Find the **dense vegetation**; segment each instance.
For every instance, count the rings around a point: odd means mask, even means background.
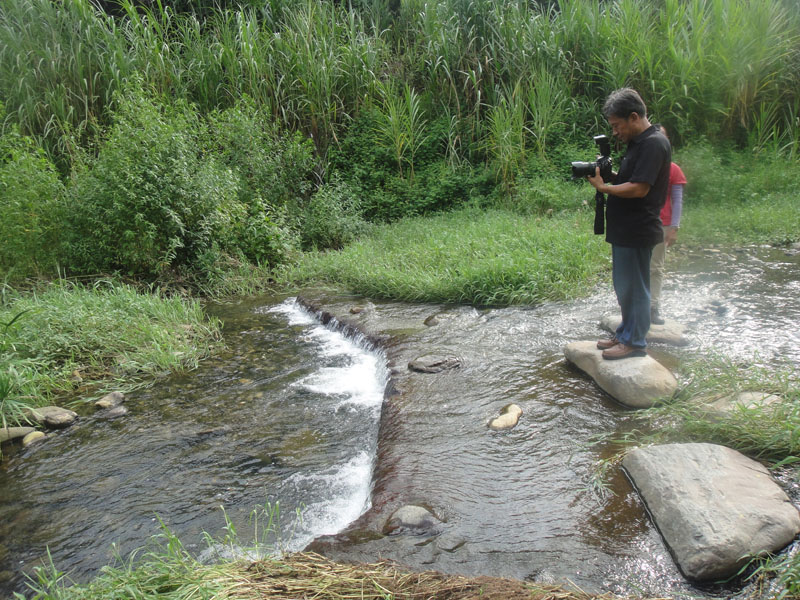
[[[701,140],[747,152],[733,160],[748,164],[751,151],[796,163],[800,133],[799,15],[786,3],[763,0],[620,1],[570,0],[557,4],[479,0],[362,0],[350,3],[274,0],[216,9],[205,3],[103,2],[108,14],[87,0],[7,0],[0,11],[0,99],[5,105],[0,158],[0,194],[2,202],[0,268],[9,282],[34,275],[120,273],[151,281],[181,282],[209,291],[231,288],[226,275],[259,266],[261,275],[293,261],[301,248],[340,248],[374,224],[471,205],[500,207],[529,214],[575,207],[573,188],[563,181],[568,161],[592,156],[591,135],[605,129],[597,107],[609,90],[628,84],[641,90],[654,117],[667,125],[678,145]]]

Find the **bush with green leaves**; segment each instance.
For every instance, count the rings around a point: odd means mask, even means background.
[[[199,140],[204,126],[189,105],[179,101],[169,104],[158,101],[135,83],[119,98],[113,124],[100,145],[97,157],[88,159],[84,169],[77,173],[70,191],[73,202],[69,216],[70,236],[66,250],[75,271],[86,273],[118,271],[128,275],[158,278],[173,270],[192,267],[200,256],[217,247],[217,239],[230,240],[229,230],[234,226],[239,183],[233,173],[213,158],[203,156]]]
[[[330,168],[362,195],[362,213],[369,222],[388,222],[407,217],[428,214],[454,208],[491,193],[495,185],[488,171],[482,166],[472,167],[468,163],[454,164],[447,161],[449,124],[445,119],[437,119],[427,124],[425,137],[415,150],[415,168],[413,178],[408,170],[401,176],[396,159],[389,148],[376,142],[376,129],[380,127],[381,117],[376,111],[364,110],[353,122],[339,145],[330,151]]]
[[[302,227],[302,239],[304,248],[327,249],[340,249],[353,240],[366,229],[367,224],[361,216],[359,200],[353,189],[339,178],[335,177],[333,181],[320,187],[316,194],[310,200],[306,209]]]
[[[209,129],[204,141],[207,154],[229,169],[237,179],[239,207],[232,232],[233,238],[228,241],[241,251],[248,260],[258,264],[276,265],[284,262],[296,242],[294,234],[311,190],[311,182],[314,164],[312,142],[298,133],[283,133],[263,109],[258,108],[252,100],[246,97],[241,102],[229,109],[211,114],[208,119]]]
[[[11,125],[0,136],[0,241],[0,273],[5,279],[14,280],[30,276],[55,273],[57,257],[55,251],[57,245],[64,194],[64,188],[54,167],[45,154],[31,138],[19,134],[18,127]],[[0,122],[5,115],[0,103]]]

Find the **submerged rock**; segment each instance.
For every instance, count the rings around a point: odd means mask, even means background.
[[[705,412],[724,416],[742,408],[768,407],[780,402],[781,398],[777,395],[760,392],[740,392],[736,394],[715,398],[701,398],[697,400]]]
[[[678,346],[685,346],[690,343],[685,334],[686,326],[675,321],[665,318],[665,323],[661,325],[652,324],[646,338],[647,343],[663,343]],[[604,315],[601,320],[600,327],[614,334],[621,323],[621,317],[617,315]]]
[[[387,521],[383,529],[384,535],[397,535],[404,534],[421,536],[424,535],[428,536],[438,534],[440,522],[431,512],[422,506],[414,505],[405,505],[395,511]]]
[[[593,378],[601,388],[622,404],[634,408],[645,408],[653,406],[660,399],[672,396],[677,389],[678,383],[673,374],[650,356],[628,358],[621,360],[606,360],[602,358],[602,351],[596,348],[596,341],[578,341],[566,345],[564,349],[565,358]]]
[[[424,324],[429,327],[439,325],[440,321],[437,315],[430,315],[424,320]]]
[[[764,466],[727,447],[712,444],[690,443],[638,448],[628,453],[622,463],[644,501],[681,570],[688,578],[696,580],[716,580],[734,575],[754,555],[776,552],[790,543],[800,530],[800,515],[786,494],[772,479]]]
[[[32,427],[6,427],[4,428],[0,428],[0,443],[21,438],[23,438],[36,430]]]
[[[501,430],[510,429],[516,426],[523,411],[518,405],[512,403],[503,407],[499,416],[490,420],[488,424],[491,429],[496,430]]]
[[[111,419],[120,417],[125,415],[128,413],[128,409],[124,406],[120,405],[111,408],[104,412],[101,416],[105,418]]]
[[[115,391],[108,394],[99,400],[95,402],[95,406],[102,409],[111,408],[119,405],[123,403],[125,399],[123,392]]]
[[[461,359],[457,357],[436,355],[426,355],[413,360],[408,363],[408,368],[413,371],[425,373],[436,373],[461,367]]]
[[[48,406],[44,407],[31,408],[25,411],[25,416],[31,421],[53,428],[60,428],[67,427],[75,422],[78,415],[73,411],[55,406]]]
[[[38,431],[34,431],[23,437],[22,442],[23,448],[31,445],[46,438],[45,432]]]

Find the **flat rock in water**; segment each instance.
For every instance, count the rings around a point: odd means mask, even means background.
[[[101,414],[102,417],[110,419],[120,417],[125,415],[128,413],[128,409],[123,405],[113,407]]]
[[[689,344],[689,339],[685,336],[686,326],[677,322],[665,318],[665,323],[661,325],[652,324],[646,338],[646,342],[663,343],[678,346],[684,346]],[[612,333],[615,333],[621,322],[621,317],[617,315],[606,315],[602,317],[600,324],[601,328]]]
[[[77,413],[70,410],[55,406],[48,406],[44,407],[31,408],[25,411],[26,417],[32,421],[53,428],[62,428],[71,425],[77,419]]]
[[[461,367],[461,361],[458,357],[437,355],[425,355],[409,362],[408,367],[410,370],[424,373],[436,373]]]
[[[776,552],[790,543],[800,530],[800,515],[786,494],[772,479],[764,466],[727,447],[702,443],[688,443],[639,448],[628,453],[622,463],[648,508],[656,524],[684,575],[693,580],[715,580],[732,576],[754,555]]]
[[[578,341],[566,345],[564,349],[565,358],[593,378],[600,387],[619,402],[633,408],[645,408],[653,406],[658,400],[672,396],[678,387],[678,383],[673,374],[650,356],[625,358],[620,360],[606,360],[602,358],[602,351],[596,348],[596,341]]]
[[[437,533],[441,522],[428,510],[422,506],[414,505],[405,505],[395,511],[387,521],[383,529],[384,535],[398,535],[402,534],[417,535],[433,535]]]
[[[0,428],[0,443],[20,438],[23,438],[27,435],[36,431],[34,427],[7,427],[3,428]]]
[[[124,402],[125,398],[124,393],[117,391],[115,391],[108,394],[99,400],[95,402],[95,406],[101,409],[112,408],[118,406]]]
[[[512,403],[505,406],[501,411],[499,416],[490,420],[488,424],[491,429],[496,430],[501,430],[510,429],[516,426],[522,413],[522,409],[517,405]]]
[[[739,392],[739,393],[718,398],[700,398],[698,400],[704,410],[711,413],[716,413],[723,416],[731,413],[740,408],[768,407],[780,402],[781,398],[773,394],[758,392]]]

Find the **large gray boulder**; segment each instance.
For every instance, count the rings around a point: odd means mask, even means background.
[[[580,341],[567,344],[564,349],[565,358],[593,378],[601,388],[622,404],[634,408],[645,408],[653,406],[659,399],[672,396],[678,387],[678,383],[673,374],[650,356],[628,358],[620,360],[606,360],[602,358],[602,351],[596,348],[596,341]]]
[[[647,343],[663,343],[678,346],[684,346],[689,344],[689,340],[686,336],[686,326],[673,320],[665,319],[665,323],[661,325],[652,324],[646,336]],[[601,318],[600,327],[614,334],[622,321],[620,315],[606,315]]]
[[[626,455],[622,464],[647,506],[656,524],[684,575],[692,580],[715,580],[733,575],[754,555],[778,551],[790,543],[800,530],[800,515],[786,494],[772,479],[764,466],[727,447],[703,443],[672,444],[636,449]]]

